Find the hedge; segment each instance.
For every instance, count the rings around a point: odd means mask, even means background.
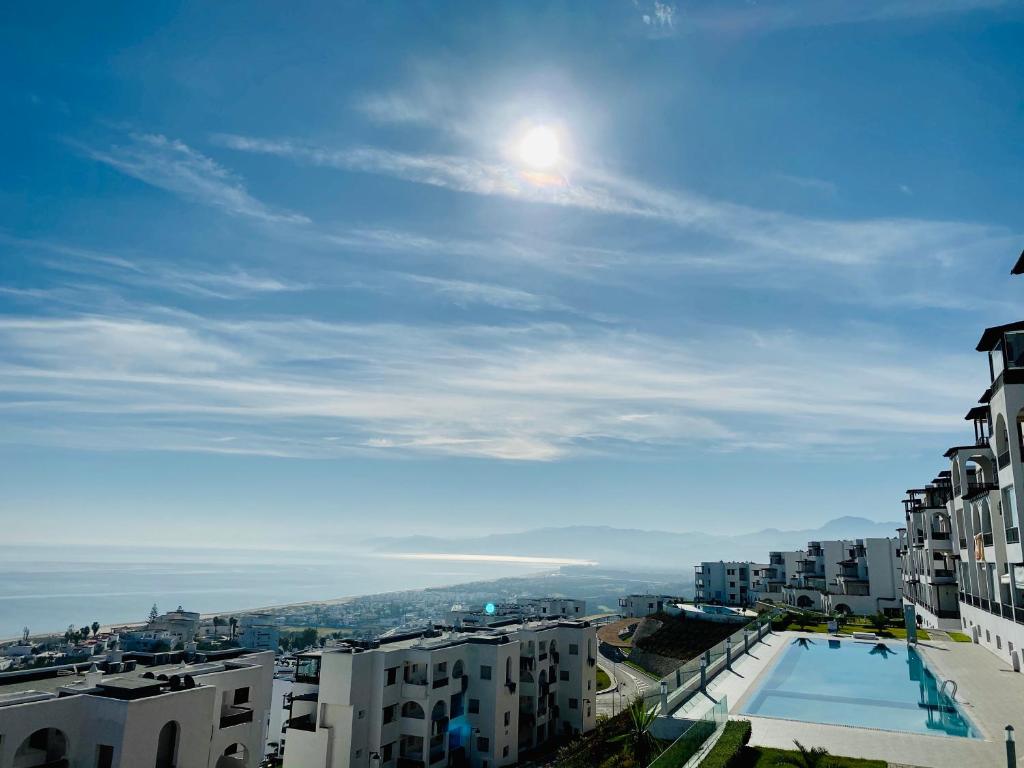
[[[752,728],[750,721],[734,720],[727,723],[718,741],[706,757],[700,764],[700,768],[737,768],[742,750],[750,740]]]

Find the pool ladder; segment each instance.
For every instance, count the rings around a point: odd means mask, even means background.
[[[944,680],[939,690],[939,701],[946,690],[947,685],[952,685],[952,692],[949,696],[950,702],[955,703],[958,686],[955,680],[949,679]]]

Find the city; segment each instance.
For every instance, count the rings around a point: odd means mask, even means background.
[[[12,5],[1,14],[0,210],[0,768],[1021,768],[1024,722],[1024,236],[1023,5],[1012,0],[545,0],[223,3]]]

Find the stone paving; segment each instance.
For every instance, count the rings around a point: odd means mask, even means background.
[[[923,768],[1001,768],[1006,765],[1004,727],[1010,723],[1024,739],[1024,675],[1012,672],[1005,663],[979,646],[935,639],[918,645],[929,666],[942,679],[953,679],[958,683],[957,701],[985,738],[975,739],[905,733],[847,726],[826,725],[769,718],[741,716],[753,724],[751,744],[792,750],[794,739],[806,745],[826,747],[832,754],[885,760],[892,766],[913,766]],[[698,694],[672,714],[678,718],[698,718],[724,695],[733,714],[741,710],[748,693],[779,652],[797,636],[815,637],[796,632],[767,635],[765,641],[752,647],[750,655],[740,657],[729,671],[725,671],[710,683],[706,694]],[[1018,765],[1024,767],[1024,746],[1023,742]]]

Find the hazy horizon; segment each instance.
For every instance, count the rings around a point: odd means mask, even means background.
[[[4,71],[0,193],[0,531],[5,545],[43,541],[88,546],[184,543],[319,550],[383,535],[462,537],[576,524],[722,533],[813,528],[843,515],[899,520],[902,493],[948,467],[942,450],[972,437],[963,415],[987,387],[985,359],[972,350],[984,327],[1019,319],[1021,285],[1006,274],[1021,245],[1024,163],[1020,124],[1024,6],[1000,0],[751,3],[627,0],[597,3],[296,4],[133,5],[108,14],[89,7],[7,9],[0,34]]]

